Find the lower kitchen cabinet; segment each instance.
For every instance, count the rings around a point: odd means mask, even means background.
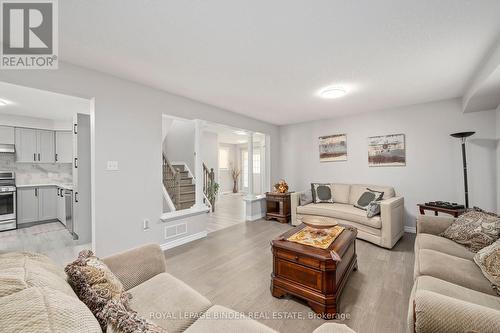
[[[34,222],[39,221],[38,217],[39,213],[39,202],[37,194],[37,187],[31,187],[27,188],[25,187],[21,188],[17,187],[17,218],[18,224]]]
[[[57,219],[66,226],[66,215],[65,198],[63,194],[64,189],[61,188],[57,188]]]
[[[45,187],[27,187],[17,188],[17,212],[18,224],[56,219],[57,217],[57,205],[58,201],[57,192],[57,187],[53,186],[49,186]]]

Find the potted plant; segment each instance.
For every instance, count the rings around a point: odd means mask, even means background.
[[[231,170],[230,168],[232,178],[233,180],[233,193],[237,193],[238,191],[238,180],[241,172],[238,168],[231,165]]]
[[[216,211],[215,210],[215,202],[218,194],[219,188],[219,184],[215,182],[212,182],[208,185],[207,190],[207,197],[210,203],[212,208],[212,212]]]

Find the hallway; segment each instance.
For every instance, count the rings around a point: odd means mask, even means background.
[[[207,231],[209,233],[223,229],[238,224],[245,222],[245,211],[243,198],[245,194],[243,193],[229,193],[225,194],[221,194],[217,200],[215,212],[208,214]]]

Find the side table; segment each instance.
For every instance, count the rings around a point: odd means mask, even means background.
[[[274,219],[282,223],[289,223],[291,219],[291,200],[290,196],[291,192],[284,193],[272,192],[266,192],[266,212],[265,219],[268,220]]]
[[[456,218],[465,212],[465,209],[451,209],[433,206],[429,206],[424,204],[418,204],[419,210],[421,215],[425,215],[425,210],[433,211],[435,216],[438,216],[439,212],[451,215]]]

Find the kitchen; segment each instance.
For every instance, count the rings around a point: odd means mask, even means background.
[[[90,248],[91,239],[90,184],[90,101],[82,98],[57,94],[30,88],[7,84],[0,82],[0,251],[26,250],[31,251],[61,253],[66,250],[76,248]]]

